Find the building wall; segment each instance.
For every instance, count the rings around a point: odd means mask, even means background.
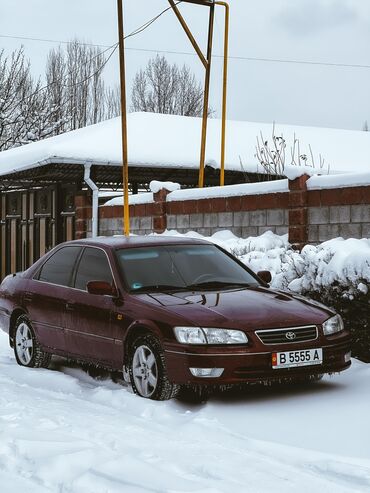
[[[336,237],[353,238],[370,238],[370,205],[346,205],[342,206],[337,206],[315,207],[309,208],[309,224],[308,239],[310,243],[322,242]]]
[[[231,211],[215,213],[172,214],[167,216],[167,228],[176,230],[182,233],[194,230],[205,236],[210,236],[219,231],[227,229],[233,232],[237,236],[242,237],[262,235],[265,231],[270,230],[279,235],[288,233],[288,211],[284,209],[265,209],[267,210],[245,211]]]
[[[177,201],[167,202],[166,213],[166,229],[174,229],[182,233],[194,231],[206,236],[210,236],[218,231],[228,229],[238,236],[254,236],[259,235],[268,230],[272,231],[277,234],[287,234],[289,217],[287,193],[279,193],[245,197],[234,197],[222,199],[216,198],[212,199]],[[130,220],[131,232],[135,234],[147,234],[156,230],[154,226],[155,218],[151,204],[136,206],[130,206]],[[105,235],[120,234],[123,228],[122,207],[101,207],[99,233]]]
[[[213,189],[213,197],[192,199],[201,193],[196,190],[183,190],[170,193],[163,189],[154,196],[154,201],[146,204],[130,205],[130,215],[131,233],[138,234],[160,233],[167,229],[174,229],[182,233],[195,231],[208,237],[218,231],[228,229],[239,237],[257,236],[268,230],[280,235],[288,233],[290,242],[298,249],[309,243],[316,244],[340,236],[344,238],[370,238],[370,173],[359,181],[358,176],[345,175],[344,183],[334,186],[327,176],[310,178],[305,175],[293,180],[282,180],[280,185],[276,182],[272,185],[268,182],[257,185],[258,192],[253,193],[253,184],[246,184],[237,188]],[[122,234],[123,226],[123,206],[101,206],[100,211],[100,235]],[[224,197],[214,196],[220,193],[230,193],[231,189],[231,195]],[[239,196],[233,193],[239,190]]]
[[[311,243],[318,243],[326,241],[336,237],[351,238],[370,238],[370,185],[363,185],[365,186],[330,188],[332,189],[312,190],[308,190],[308,202],[310,206],[308,209],[308,241]]]

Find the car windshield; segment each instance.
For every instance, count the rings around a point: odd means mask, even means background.
[[[213,245],[178,245],[172,246],[166,245],[164,246],[144,247],[121,249],[117,251],[118,260],[125,279],[130,291],[134,292],[199,289],[219,289],[233,287],[246,287],[259,285],[258,281],[236,261],[217,247]]]

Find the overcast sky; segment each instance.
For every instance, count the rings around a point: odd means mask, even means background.
[[[329,63],[370,65],[370,2],[359,0],[229,0],[231,11],[230,56],[237,57],[311,61]],[[234,119],[356,129],[361,129],[365,120],[370,121],[370,68],[356,68],[244,60],[231,58],[230,63],[229,88],[229,117]],[[79,39],[103,45],[112,45],[117,41],[116,0],[0,0],[0,35],[62,40]],[[132,48],[191,52],[192,48],[172,12],[168,12],[142,34],[127,41],[127,74],[130,81],[138,69],[145,66],[153,52],[136,51]],[[168,6],[167,0],[124,0],[126,33],[130,32]],[[0,45],[7,53],[23,44],[35,74],[43,72],[47,51],[59,44],[0,37]],[[206,31],[206,8],[185,4],[181,9],[203,45]],[[220,116],[222,59],[214,58],[212,79],[212,106]],[[199,78],[203,77],[202,66],[194,55],[168,54],[169,61],[190,65]],[[223,37],[223,13],[221,8],[216,18],[214,54],[221,54]],[[112,84],[118,83],[118,60],[116,55],[106,68],[106,80]]]

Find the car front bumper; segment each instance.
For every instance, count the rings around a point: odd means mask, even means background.
[[[316,340],[314,345],[309,343],[301,344],[297,347],[287,346],[264,346],[257,349],[230,347],[227,352],[224,348],[201,347],[178,346],[170,345],[165,347],[165,352],[168,376],[171,381],[177,384],[192,385],[190,384],[217,385],[267,382],[287,380],[301,376],[340,372],[348,368],[351,364],[346,357],[351,349],[351,339],[347,332],[334,337],[330,342],[325,337],[325,342]],[[279,351],[289,351],[309,349],[323,348],[323,363],[319,365],[302,366],[283,369],[272,369],[272,353]],[[217,378],[207,377],[194,377],[189,368],[224,368],[222,376]]]

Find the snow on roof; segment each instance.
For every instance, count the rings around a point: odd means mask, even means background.
[[[329,189],[341,187],[341,188],[350,187],[354,187],[361,186],[370,185],[370,171],[363,173],[359,173],[336,175],[311,176],[307,182],[307,188],[310,190]]]
[[[49,163],[81,163],[90,162],[94,164],[117,165],[121,164],[120,118],[115,118],[107,121],[0,153],[0,175],[24,170]],[[201,129],[201,119],[197,118],[145,113],[133,113],[128,115],[129,149],[128,148],[130,166],[198,168],[199,164]],[[365,132],[312,127],[305,127],[276,124],[275,129],[275,136],[283,135],[287,143],[286,155],[289,160],[290,150],[295,137],[300,141],[300,153],[310,155],[310,145],[318,166],[320,153],[330,167],[330,173],[366,172],[370,170],[370,133]],[[271,142],[273,124],[236,121],[228,121],[227,133],[226,170],[257,172],[262,170],[255,156],[257,137],[262,133],[263,137]],[[206,163],[217,169],[220,165],[220,150],[221,120],[210,118],[207,147]]]
[[[231,197],[245,195],[257,195],[271,193],[282,193],[289,192],[288,179],[267,181],[255,183],[247,183],[232,185],[198,188],[180,189],[180,184],[173,184],[173,189],[167,196],[167,201],[175,201],[194,200],[227,197]],[[141,193],[139,194],[133,194],[129,196],[129,204],[132,205],[154,202],[154,197],[153,193]],[[121,195],[113,198],[105,203],[104,206],[122,206],[124,202],[123,196]],[[162,188],[166,188],[166,183],[160,182],[156,181],[153,189],[154,193]]]

